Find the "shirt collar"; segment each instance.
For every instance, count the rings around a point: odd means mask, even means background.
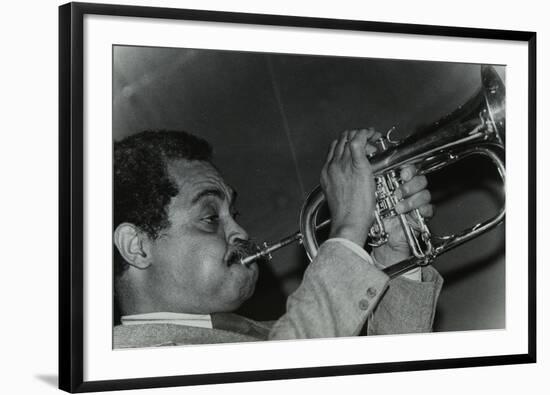
[[[155,312],[151,313],[139,314],[122,316],[121,321],[122,325],[157,324],[164,323],[197,327],[213,329],[212,322],[210,315],[189,314],[185,313],[161,312]]]

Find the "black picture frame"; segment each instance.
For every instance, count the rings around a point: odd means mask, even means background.
[[[351,375],[358,374],[530,363],[536,362],[536,133],[536,32],[389,23],[227,12],[82,3],[69,3],[59,7],[59,388],[69,392],[81,392],[115,390],[207,384]],[[528,352],[523,354],[354,365],[190,375],[97,381],[83,381],[83,235],[86,225],[83,218],[84,148],[83,123],[83,48],[84,43],[83,18],[87,14],[197,21],[224,22],[291,27],[297,27],[438,36],[515,41],[528,43],[528,123],[529,179],[528,202],[529,256],[528,269]]]

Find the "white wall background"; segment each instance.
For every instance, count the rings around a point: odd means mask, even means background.
[[[1,392],[8,394],[55,393],[57,386],[57,60],[57,8],[59,1],[33,1],[9,2],[3,7],[1,28],[0,94],[2,99],[0,153],[1,192],[0,197],[0,246],[2,267],[0,285],[1,316],[0,337],[2,344],[0,351]],[[536,365],[506,366],[314,379],[135,391],[125,393],[162,393],[209,394],[221,391],[228,394],[331,393],[362,394],[375,392],[436,394],[491,393],[543,393],[548,384],[545,373],[550,367],[550,350],[544,336],[549,317],[547,306],[550,293],[545,286],[548,271],[544,265],[550,256],[544,248],[548,233],[541,225],[549,220],[545,201],[549,189],[545,171],[550,165],[546,149],[550,148],[549,139],[543,132],[548,129],[548,121],[542,117],[550,102],[548,70],[550,66],[550,34],[544,2],[527,0],[521,2],[481,1],[464,0],[460,2],[416,1],[356,2],[350,1],[324,2],[280,0],[264,2],[249,0],[234,0],[128,1],[118,0],[116,3],[309,16],[538,31],[538,207],[539,361]]]

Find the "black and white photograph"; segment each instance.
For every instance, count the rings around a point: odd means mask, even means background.
[[[550,364],[549,319],[548,250],[550,139],[546,115],[550,99],[550,26],[543,2],[396,0],[390,2],[274,0],[99,0],[92,2],[34,0],[8,3],[2,23],[2,222],[2,394],[104,393],[209,395],[355,394],[452,395],[546,393]]]
[[[384,373],[414,372],[412,379],[425,370],[535,363],[536,359],[536,264],[535,36],[534,32],[322,18],[135,6],[72,3],[60,7],[60,124],[59,387],[69,392],[81,392],[317,378]]]
[[[387,335],[406,336],[411,334],[506,329],[506,296],[505,193],[506,65],[432,61],[122,45],[112,45],[113,228],[113,349]]]

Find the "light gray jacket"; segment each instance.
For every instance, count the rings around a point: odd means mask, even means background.
[[[438,297],[443,281],[435,269],[428,267],[422,268],[422,281],[418,282],[401,277],[391,280],[384,273],[342,244],[328,241],[321,246],[316,257],[307,269],[300,287],[288,298],[286,313],[276,322],[259,322],[232,314],[212,314],[213,329],[209,329],[171,324],[150,324],[123,326],[114,327],[114,348],[143,347],[190,344],[201,344],[271,340],[318,338],[365,335],[423,332],[431,331]]]

